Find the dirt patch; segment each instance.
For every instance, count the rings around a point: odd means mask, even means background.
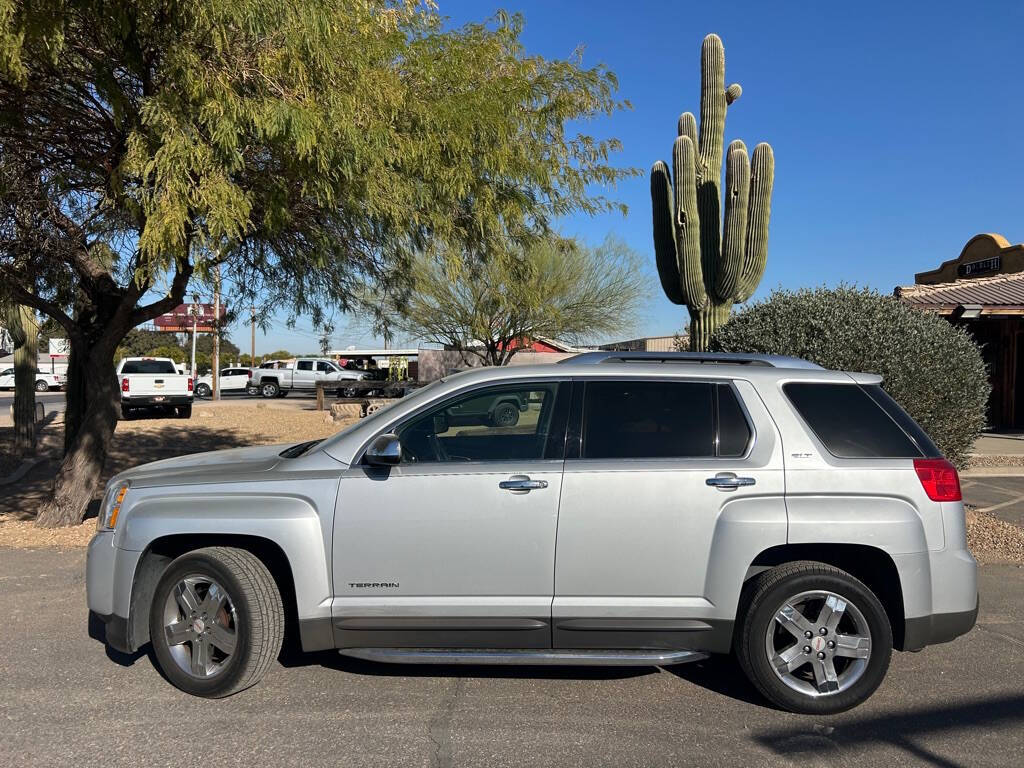
[[[987,513],[968,508],[966,514],[968,544],[972,553],[979,563],[1009,563],[1024,564],[1024,529]]]
[[[353,422],[327,422],[323,412],[241,406],[196,408],[191,419],[150,418],[119,421],[117,425],[109,458],[94,501],[95,507],[103,486],[112,475],[129,468],[152,461],[195,453],[254,445],[285,444],[329,437]],[[88,517],[83,525],[55,532],[38,529],[24,521],[31,521],[51,491],[53,475],[58,467],[63,430],[62,424],[47,425],[40,435],[40,454],[50,458],[16,484],[6,487],[0,497],[0,546],[31,547],[35,546],[58,547],[85,546],[96,522]],[[0,448],[10,445],[12,429],[0,429]]]

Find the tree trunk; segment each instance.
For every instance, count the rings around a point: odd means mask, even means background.
[[[720,304],[711,304],[706,309],[697,311],[690,310],[689,345],[690,351],[703,352],[709,349],[711,338],[715,330],[729,319],[731,308],[731,302]]]
[[[68,410],[64,458],[55,478],[52,498],[42,507],[36,522],[41,527],[75,526],[81,522],[99,485],[119,414],[119,393],[114,372],[114,350],[127,331],[107,326],[94,335],[85,335],[92,344],[72,341],[69,374]]]
[[[33,309],[25,306],[18,306],[13,309],[12,315],[16,315],[16,331],[12,328],[12,336],[15,340],[14,362],[15,372],[15,393],[13,407],[13,416],[15,432],[14,449],[15,455],[22,457],[35,456],[37,446],[35,409],[35,389],[38,359],[38,326]]]

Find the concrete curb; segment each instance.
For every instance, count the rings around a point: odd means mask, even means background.
[[[990,467],[978,467],[966,470],[959,473],[961,478],[984,477],[1019,477],[1024,476],[1024,466],[992,466]]]
[[[24,460],[18,468],[12,473],[4,478],[0,478],[0,486],[10,485],[20,480],[30,471],[40,464],[47,461],[49,457],[38,457]]]

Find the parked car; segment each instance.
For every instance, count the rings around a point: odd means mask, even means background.
[[[174,361],[169,358],[145,357],[130,357],[120,360],[115,371],[120,384],[122,417],[127,418],[139,412],[172,412],[179,417],[188,419],[191,415],[194,394],[192,377],[179,372]]]
[[[225,368],[220,371],[219,384],[221,395],[236,394],[258,394],[255,386],[251,385],[252,370],[248,368]],[[195,396],[202,398],[211,397],[213,390],[213,379],[212,374],[208,374],[197,377],[195,387]]]
[[[367,372],[347,370],[343,369],[331,360],[315,358],[298,358],[293,365],[287,368],[266,369],[261,366],[253,371],[249,386],[257,390],[265,398],[283,397],[292,391],[314,392],[319,383],[324,383],[329,390],[336,391],[340,397],[344,395],[346,383],[357,382],[368,378]]]
[[[46,392],[52,389],[60,389],[65,383],[66,377],[59,374],[44,373],[37,371],[35,375],[36,377],[34,388],[36,392]],[[13,390],[15,387],[15,370],[13,367],[0,371],[0,390]]]
[[[597,352],[554,365],[474,369],[433,383],[326,440],[283,447],[254,447],[170,459],[124,471],[109,481],[88,555],[87,604],[113,647],[129,653],[152,641],[153,656],[169,682],[196,696],[223,697],[257,683],[277,656],[286,624],[293,621],[302,647],[382,662],[415,663],[667,665],[733,652],[755,687],[774,704],[795,712],[833,714],[865,701],[884,679],[893,649],[907,651],[952,640],[974,626],[977,610],[976,564],[968,549],[958,475],[918,425],[883,391],[877,375],[828,371],[800,360],[763,356]],[[495,425],[453,426],[465,404],[510,396],[526,406],[514,431]]]

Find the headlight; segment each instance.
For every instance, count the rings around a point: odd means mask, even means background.
[[[129,487],[127,482],[111,486],[106,492],[97,520],[97,531],[109,531],[115,528],[120,510]]]

